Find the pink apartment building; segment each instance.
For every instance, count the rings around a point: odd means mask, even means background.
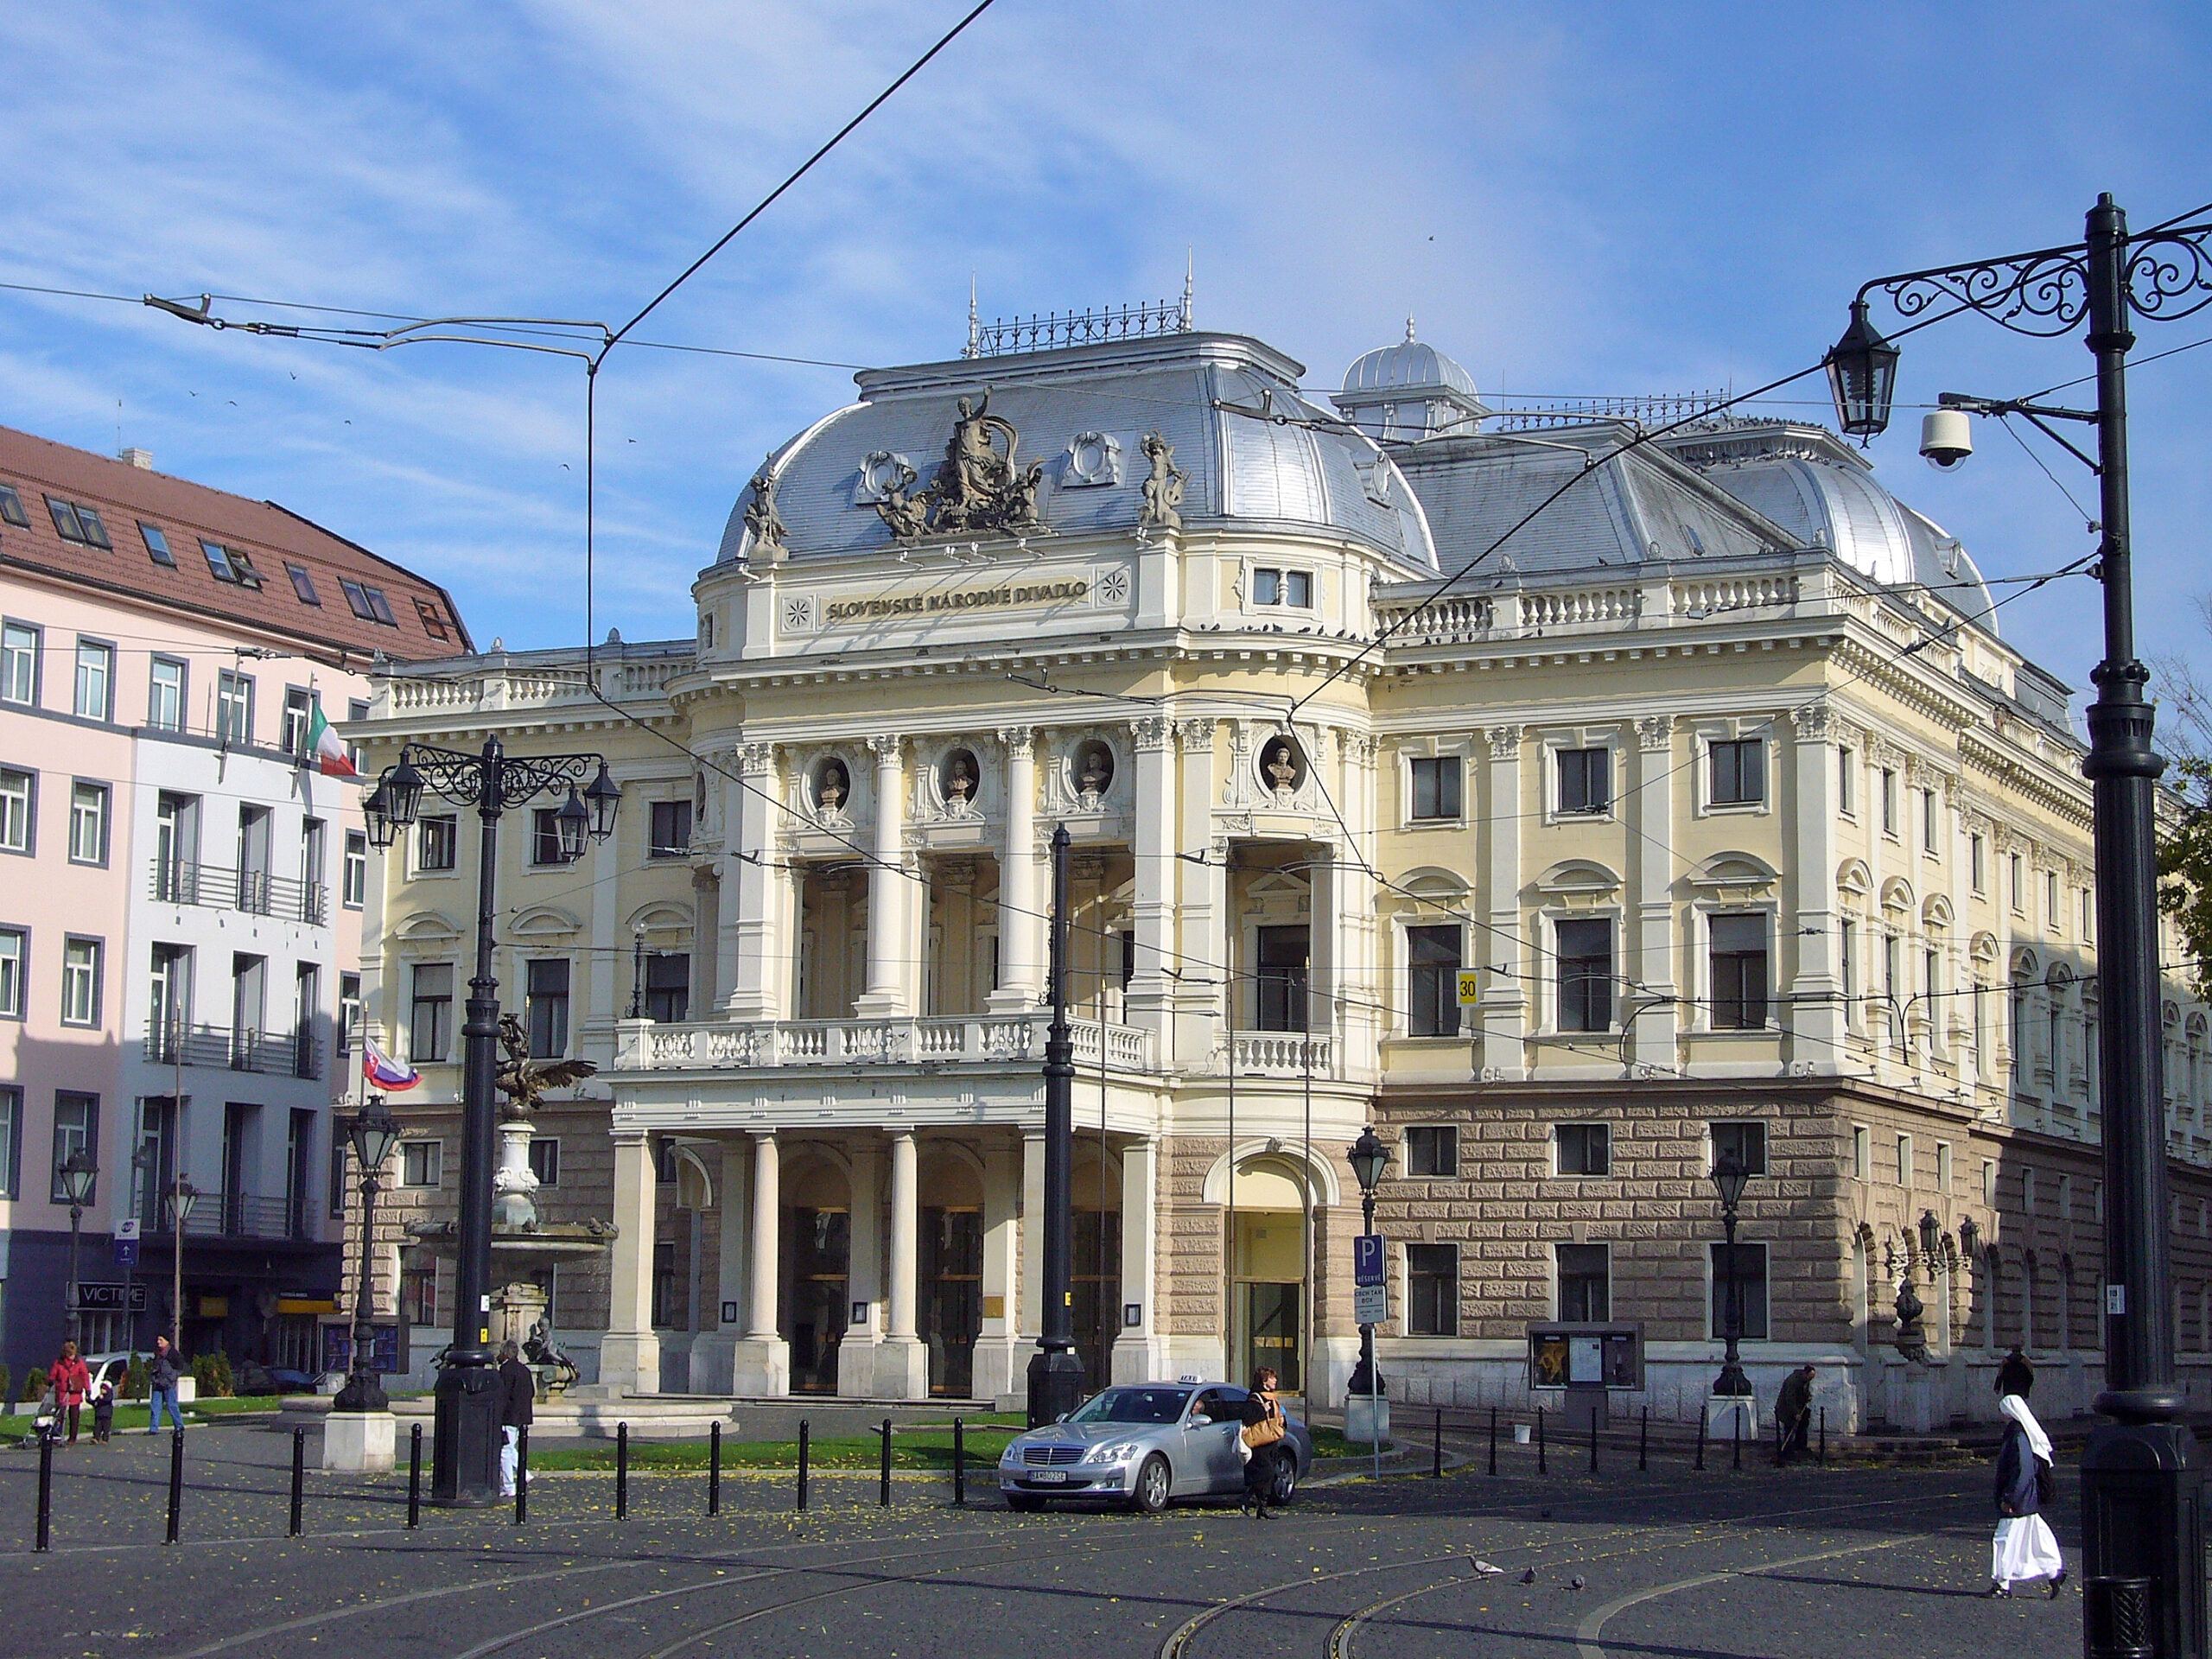
[[[334,725],[365,709],[375,661],[420,661],[472,649],[444,589],[289,512],[156,473],[141,449],[112,460],[0,427],[0,1353],[17,1382],[51,1361],[65,1333],[72,1222],[59,1171],[73,1151],[90,1151],[99,1172],[79,1240],[81,1338],[89,1353],[146,1342],[168,1325],[175,1236],[163,1198],[181,1179],[200,1193],[182,1230],[184,1345],[314,1371],[319,1320],[337,1298],[342,1145],[331,1118],[354,1072],[359,921],[366,867],[357,785],[305,763],[315,708]],[[143,1236],[136,1265],[118,1266],[115,1224],[135,1217]]]

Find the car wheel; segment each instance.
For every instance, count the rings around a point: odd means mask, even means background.
[[[1021,1513],[1033,1513],[1040,1510],[1044,1505],[1044,1498],[1035,1495],[1018,1493],[1007,1493],[1006,1501],[1010,1510]]]
[[[1279,1505],[1290,1503],[1295,1497],[1299,1477],[1295,1454],[1287,1454],[1276,1460],[1270,1501]]]
[[[1158,1515],[1167,1507],[1172,1484],[1172,1476],[1169,1464],[1164,1456],[1155,1453],[1146,1459],[1136,1476],[1129,1505],[1135,1513]]]

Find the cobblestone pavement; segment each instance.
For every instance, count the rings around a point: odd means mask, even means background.
[[[612,1475],[548,1475],[533,1483],[526,1525],[500,1511],[425,1511],[420,1529],[406,1530],[404,1480],[307,1476],[302,1538],[287,1537],[289,1437],[244,1426],[189,1432],[181,1544],[162,1545],[168,1440],[142,1436],[56,1453],[53,1551],[32,1553],[36,1456],[0,1456],[0,1656],[262,1659],[327,1652],[425,1659],[683,1659],[728,1651],[823,1659],[1030,1653],[1046,1646],[1133,1659],[1450,1659],[1459,1655],[1558,1659],[1792,1659],[1838,1653],[1955,1659],[2080,1650],[2079,1597],[1982,1601],[1991,1521],[1986,1466],[1905,1470],[1660,1468],[1537,1477],[1529,1459],[1509,1459],[1505,1473],[1411,1474],[1310,1487],[1289,1515],[1262,1523],[1222,1504],[1179,1507],[1156,1519],[1082,1510],[1015,1516],[979,1478],[969,1510],[951,1509],[949,1480],[900,1478],[882,1510],[871,1476],[817,1475],[809,1513],[793,1514],[790,1475],[726,1475],[721,1516],[706,1516],[704,1474],[632,1474],[627,1520],[615,1522]],[[2056,1522],[2072,1558],[2071,1471]]]

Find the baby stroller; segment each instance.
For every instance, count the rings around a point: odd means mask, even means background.
[[[22,1436],[18,1444],[21,1449],[34,1449],[42,1443],[59,1444],[60,1431],[60,1413],[54,1391],[50,1388],[41,1394],[34,1412],[34,1425],[31,1433]]]

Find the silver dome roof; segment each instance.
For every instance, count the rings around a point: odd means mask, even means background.
[[[1473,378],[1458,361],[1416,339],[1414,321],[1408,318],[1404,341],[1367,353],[1354,361],[1344,375],[1340,391],[1344,394],[1444,390],[1475,400],[1478,392]],[[1344,397],[1335,399],[1343,407]]]

